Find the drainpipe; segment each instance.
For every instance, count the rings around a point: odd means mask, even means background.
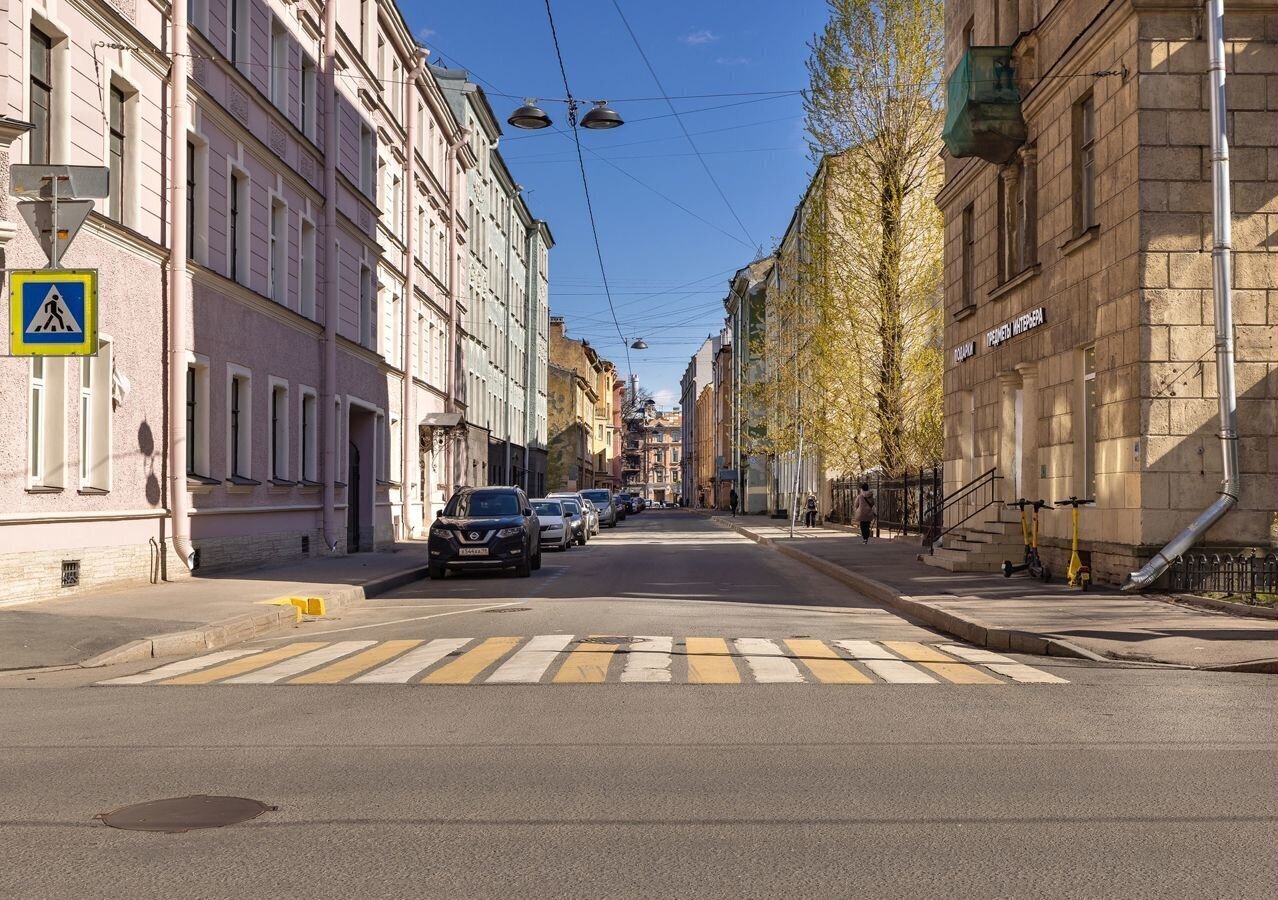
[[[187,232],[191,225],[187,220],[187,133],[190,113],[187,89],[189,62],[187,0],[173,0],[171,22],[172,36],[170,146],[172,165],[169,183],[170,248],[167,273],[170,310],[168,329],[169,355],[168,466],[169,482],[170,528],[174,550],[188,570],[195,569],[195,552],[191,541],[186,462],[186,380],[190,351],[188,335],[190,327],[189,283],[187,269]]]
[[[324,6],[324,64],[326,97],[325,110],[324,160],[325,236],[328,251],[325,255],[325,317],[322,404],[325,427],[324,443],[323,538],[330,552],[336,552],[338,545],[338,526],[335,504],[338,451],[337,444],[338,425],[335,407],[337,391],[337,327],[339,312],[338,284],[339,278],[339,246],[337,238],[337,194],[338,116],[339,94],[336,81],[336,2],[326,2]]]
[[[450,140],[446,155],[446,161],[448,165],[449,192],[448,245],[449,257],[447,261],[449,308],[449,314],[446,381],[447,411],[457,412],[457,394],[456,385],[458,338],[458,303],[460,271],[457,262],[458,231],[457,220],[459,214],[462,184],[460,176],[460,152],[469,136],[469,129],[464,127]],[[445,443],[445,469],[448,480],[445,497],[451,496],[456,476],[455,468],[456,453],[454,437]]]
[[[1140,590],[1151,584],[1213,525],[1237,504],[1239,497],[1239,475],[1236,420],[1236,400],[1231,285],[1231,209],[1225,85],[1225,53],[1223,33],[1224,0],[1206,0],[1209,58],[1213,208],[1213,287],[1216,361],[1223,478],[1218,498],[1137,572],[1131,573],[1122,590]]]
[[[405,217],[406,267],[401,329],[402,341],[401,365],[403,373],[401,407],[401,520],[403,537],[412,537],[411,516],[412,505],[411,474],[414,469],[413,462],[420,452],[420,438],[414,406],[415,393],[412,362],[413,332],[415,299],[417,226],[416,207],[416,149],[418,129],[416,91],[429,51],[418,46],[415,62],[408,79],[406,127]],[[423,523],[426,511],[423,506]]]

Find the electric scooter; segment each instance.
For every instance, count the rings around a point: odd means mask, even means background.
[[[1001,569],[1004,576],[1010,578],[1013,573],[1026,571],[1030,576],[1046,583],[1050,581],[1051,573],[1041,560],[1038,545],[1039,523],[1039,510],[1051,506],[1046,500],[1030,500],[1022,498],[1006,504],[1019,508],[1025,548],[1024,562],[1017,566],[1009,560],[1003,561]],[[1032,521],[1026,517],[1026,507],[1032,507]]]
[[[1071,496],[1070,498],[1056,501],[1056,506],[1072,506],[1072,553],[1068,571],[1067,585],[1079,587],[1083,591],[1087,591],[1091,580],[1090,568],[1082,563],[1078,551],[1079,509],[1082,505],[1094,503],[1094,498],[1079,498]]]

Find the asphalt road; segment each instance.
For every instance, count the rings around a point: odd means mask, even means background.
[[[670,684],[624,683],[618,653],[601,684],[551,684],[553,667],[532,684],[249,684],[93,686],[97,682],[144,672],[154,664],[0,679],[0,896],[18,898],[405,898],[616,897],[1272,898],[1278,890],[1276,678],[1017,657],[1065,683],[930,684],[764,684],[737,658],[741,684],[689,684],[676,660]],[[388,643],[562,634],[821,641],[852,639],[895,648],[952,644],[786,559],[684,513],[651,511],[569,554],[552,557],[534,578],[466,577],[414,585],[246,650],[262,654],[356,639],[375,651]],[[255,797],[279,808],[247,823],[177,835],[120,831],[93,817],[131,803],[190,794]]]

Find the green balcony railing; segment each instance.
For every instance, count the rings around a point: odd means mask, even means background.
[[[1021,109],[1021,99],[1016,85],[1010,46],[970,47],[949,78],[947,88],[947,112],[942,139],[952,156],[959,157],[977,157],[996,164],[1006,164],[1026,141],[1027,132]]]

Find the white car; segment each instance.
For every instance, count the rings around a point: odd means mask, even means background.
[[[579,491],[573,492],[564,491],[548,493],[548,498],[569,499],[576,502],[587,524],[587,537],[599,535],[601,517],[597,507]]]
[[[540,524],[540,540],[543,548],[553,548],[566,551],[572,547],[573,540],[562,503],[559,499],[541,498],[529,500]]]

